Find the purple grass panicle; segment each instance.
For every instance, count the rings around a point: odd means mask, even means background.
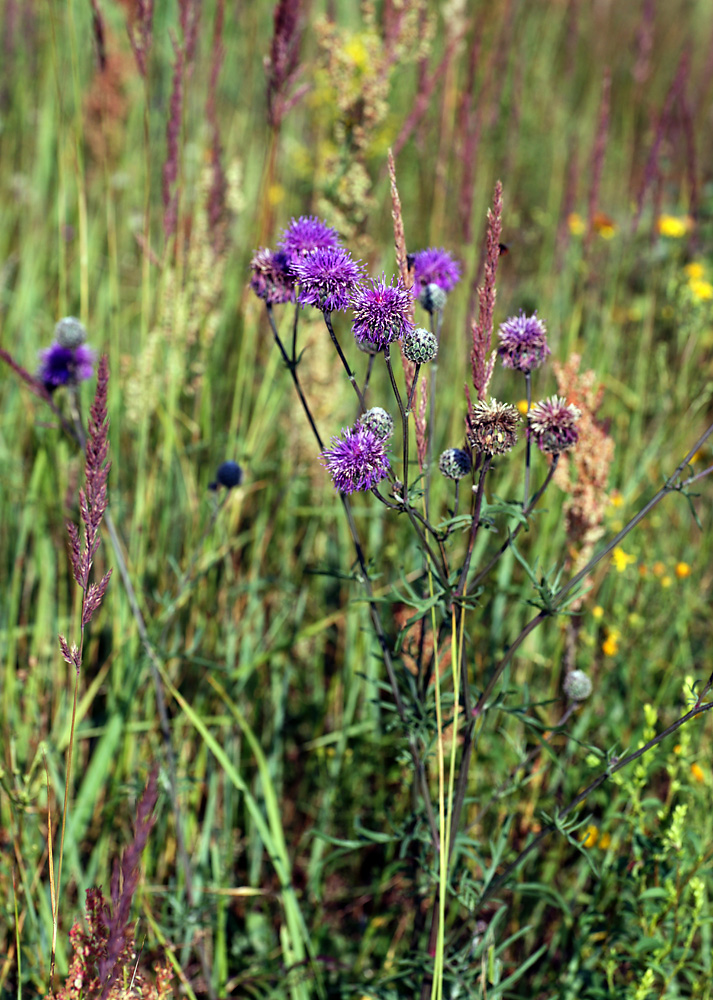
[[[487,401],[480,400],[473,404],[466,420],[466,436],[469,444],[476,452],[491,455],[504,454],[512,450],[517,441],[517,426],[520,421],[520,416],[515,406],[501,403],[494,399]]]
[[[411,291],[405,288],[400,278],[393,278],[388,285],[384,276],[380,279],[372,279],[370,286],[362,285],[356,288],[352,301],[354,316],[352,328],[356,341],[360,344],[369,344],[378,351],[383,349],[395,341],[401,340],[412,332],[414,327],[411,317],[413,298]]]
[[[285,251],[280,250],[275,251],[265,248],[259,248],[255,253],[250,264],[252,274],[250,285],[255,294],[269,305],[281,304],[295,301],[294,278],[289,267],[289,258]]]
[[[80,343],[75,347],[63,346],[62,342],[56,341],[48,348],[40,352],[40,367],[38,371],[38,377],[48,391],[52,392],[62,386],[76,385],[92,377],[94,370],[94,353],[86,344]]]
[[[497,352],[505,367],[522,372],[526,374],[541,366],[547,356],[551,353],[547,343],[547,332],[544,322],[538,318],[536,312],[527,317],[521,309],[519,316],[509,318],[501,324],[498,332],[499,344]]]
[[[414,283],[419,290],[426,288],[430,284],[435,284],[445,293],[450,293],[461,278],[461,265],[449,252],[442,248],[427,248],[413,254]]]
[[[530,434],[542,452],[550,454],[558,454],[573,447],[577,443],[579,436],[577,422],[581,416],[580,411],[572,404],[568,404],[565,398],[554,395],[548,399],[536,403],[528,413],[528,428]]]
[[[338,232],[315,216],[301,216],[297,219],[293,218],[290,224],[284,231],[278,243],[278,248],[286,253],[290,261],[296,262],[308,254],[320,249],[336,249],[340,247],[340,238]]]
[[[298,301],[302,305],[311,305],[325,313],[336,311],[345,311],[349,306],[363,272],[362,262],[354,261],[347,249],[330,247],[316,250],[299,259],[293,259],[291,265],[292,274],[299,285]]]
[[[322,460],[330,475],[337,490],[342,493],[349,493],[370,490],[388,475],[390,468],[384,442],[369,428],[357,424],[354,428],[343,429],[341,437],[333,437],[330,446],[322,451]]]

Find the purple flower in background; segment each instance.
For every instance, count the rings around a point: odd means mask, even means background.
[[[93,376],[94,352],[83,343],[75,347],[67,347],[55,341],[49,348],[40,352],[40,359],[41,363],[38,373],[38,377],[50,392],[61,386],[77,384]]]
[[[546,329],[544,322],[537,318],[536,312],[531,316],[526,316],[522,310],[517,317],[511,317],[501,324],[498,333],[500,343],[497,352],[506,367],[520,371],[526,374],[540,366],[551,352],[547,344]]]
[[[448,294],[459,281],[461,276],[461,264],[453,258],[449,252],[442,248],[428,248],[415,253],[412,258],[415,283],[419,290],[424,288],[430,284],[435,284]]]
[[[289,256],[282,250],[274,251],[264,248],[260,248],[253,257],[250,265],[252,272],[250,286],[257,296],[270,305],[279,304],[294,301],[295,297],[294,288],[294,279],[289,267]]]
[[[322,460],[329,473],[337,490],[343,493],[370,490],[388,475],[390,468],[383,441],[371,430],[357,423],[354,427],[342,431],[342,437],[333,437],[330,446],[322,452]]]
[[[278,242],[278,247],[287,254],[288,260],[295,261],[315,250],[320,249],[339,248],[340,240],[337,231],[327,225],[315,216],[302,216],[298,219],[292,219],[291,224],[284,230],[281,238]]]
[[[536,403],[528,413],[529,432],[542,452],[553,454],[558,454],[572,447],[578,442],[579,432],[576,424],[582,413],[572,404],[568,404],[564,397],[553,396],[546,400]]]
[[[377,350],[381,350],[396,340],[400,340],[415,329],[410,314],[413,298],[411,291],[404,288],[399,277],[387,285],[385,276],[378,280],[372,280],[370,287],[362,285],[357,288],[352,299],[354,318],[352,328],[355,338],[360,345],[367,344]]]
[[[301,305],[311,305],[326,313],[346,310],[363,272],[362,264],[353,260],[349,251],[343,248],[327,248],[316,250],[300,259],[292,261],[291,269],[299,288],[298,300]]]

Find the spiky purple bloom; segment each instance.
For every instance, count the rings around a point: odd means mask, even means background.
[[[328,226],[315,216],[302,216],[297,219],[293,218],[290,225],[284,230],[281,238],[278,242],[278,247],[285,252],[290,260],[296,261],[300,258],[318,249],[337,249],[340,245],[340,239],[336,230]]]
[[[40,352],[41,364],[38,373],[38,377],[50,392],[61,386],[76,384],[93,376],[94,353],[85,343],[73,348],[63,346],[55,341],[49,348]]]
[[[273,305],[294,301],[295,297],[293,276],[289,268],[290,259],[285,251],[280,250],[276,251],[261,247],[254,255],[250,265],[252,272],[250,286],[257,296],[262,299],[268,304]]]
[[[551,352],[547,344],[547,334],[544,322],[538,319],[536,312],[527,317],[521,309],[518,316],[509,318],[501,324],[498,332],[499,344],[497,351],[505,367],[520,371],[526,374],[539,367]]]
[[[573,405],[568,403],[564,397],[553,396],[548,399],[536,403],[528,413],[529,432],[542,452],[553,454],[558,454],[573,447],[577,443],[579,436],[577,422],[581,415],[580,411]]]
[[[299,287],[298,300],[301,305],[311,305],[326,313],[346,310],[363,274],[363,268],[360,262],[354,261],[349,252],[343,248],[328,248],[316,250],[302,258],[291,262],[291,270]]]
[[[416,252],[413,256],[414,281],[419,290],[424,288],[431,284],[435,284],[448,294],[459,281],[461,276],[461,267],[459,262],[453,258],[449,252],[442,248],[429,248]]]
[[[390,467],[385,450],[385,443],[371,430],[357,423],[354,427],[342,431],[342,437],[333,437],[330,446],[322,452],[322,461],[332,477],[335,488],[342,493],[370,490],[388,475]]]
[[[356,341],[360,344],[368,344],[378,351],[409,334],[415,329],[410,316],[413,299],[412,292],[404,287],[400,278],[393,278],[388,285],[383,274],[381,279],[372,279],[370,286],[362,285],[356,288],[352,301],[354,317],[352,328]]]

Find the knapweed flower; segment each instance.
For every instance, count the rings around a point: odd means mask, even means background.
[[[394,421],[392,417],[386,410],[381,407],[376,406],[365,411],[359,418],[358,423],[360,426],[372,431],[380,440],[385,441],[392,436],[394,428]]]
[[[517,426],[521,419],[515,406],[501,403],[494,399],[487,402],[482,400],[474,403],[466,419],[466,435],[469,445],[478,452],[491,455],[508,453],[513,448],[517,440]]]
[[[387,476],[390,468],[383,441],[371,430],[358,424],[354,427],[344,430],[341,437],[333,437],[330,445],[322,453],[322,460],[332,478],[335,488],[342,493],[370,490]]]
[[[449,252],[442,248],[427,248],[412,255],[415,286],[420,290],[433,283],[437,285],[444,292],[449,294],[461,278],[461,264],[453,258]]]
[[[573,447],[577,443],[579,435],[577,423],[581,416],[580,411],[573,405],[567,403],[564,397],[553,396],[535,404],[528,413],[529,432],[541,451],[550,454],[558,454]]]
[[[447,299],[447,294],[436,282],[432,282],[420,288],[418,296],[418,301],[425,310],[431,314],[442,311],[445,306]]]
[[[295,297],[294,288],[294,279],[289,269],[289,257],[283,250],[275,251],[265,248],[260,248],[254,255],[250,264],[252,274],[250,285],[255,294],[268,304],[273,305],[294,301]]]
[[[546,337],[546,328],[544,322],[537,318],[537,313],[527,317],[521,309],[519,316],[509,318],[501,324],[498,332],[499,344],[497,351],[505,367],[527,373],[539,367],[550,353]]]
[[[57,343],[66,348],[75,349],[87,341],[87,332],[85,326],[76,317],[68,316],[63,318],[55,325],[54,336]]]
[[[49,393],[62,386],[75,385],[92,377],[93,373],[94,353],[89,347],[82,343],[75,347],[66,347],[56,340],[49,348],[40,352],[40,365],[38,376]]]
[[[568,672],[564,678],[563,687],[565,694],[570,701],[578,702],[586,700],[590,695],[592,691],[592,682],[588,675],[582,670],[576,669]]]
[[[337,231],[327,225],[315,216],[302,216],[297,219],[293,218],[289,226],[284,230],[281,238],[278,242],[278,247],[285,252],[290,260],[296,260],[318,249],[338,248],[340,244],[340,239]]]
[[[216,474],[216,480],[209,484],[209,489],[216,491],[220,485],[229,490],[240,485],[242,478],[242,469],[238,463],[230,460],[222,463],[218,468]]]
[[[423,328],[416,328],[404,338],[402,348],[405,357],[415,364],[425,364],[436,359],[438,352],[438,342],[434,333]]]
[[[464,477],[470,472],[472,465],[470,454],[462,449],[450,448],[441,453],[438,464],[439,470],[444,476],[453,480],[457,481]]]
[[[352,328],[357,344],[368,344],[378,351],[409,334],[414,328],[410,316],[410,312],[413,299],[411,291],[404,288],[400,278],[392,279],[389,284],[383,275],[381,279],[373,279],[369,285],[361,285],[356,288],[352,300],[352,306],[354,317]]]
[[[297,260],[293,258],[291,265],[292,274],[299,285],[298,300],[301,305],[311,305],[325,313],[347,310],[364,270],[361,263],[353,260],[348,250],[341,248],[327,248],[316,250]]]

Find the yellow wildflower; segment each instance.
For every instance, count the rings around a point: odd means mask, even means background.
[[[675,571],[676,576],[680,579],[688,577],[691,573],[691,569],[689,565],[685,562],[681,561],[676,564]]]
[[[688,286],[694,297],[700,301],[707,301],[713,298],[713,284],[703,279],[691,279],[688,284]]]
[[[635,562],[636,558],[632,555],[626,553],[621,547],[617,546],[612,553],[612,559],[618,572],[624,572],[629,564]]]
[[[658,232],[664,236],[675,239],[679,239],[685,236],[688,230],[688,226],[686,220],[670,215],[661,215],[658,220],[657,224]]]
[[[604,611],[602,607],[597,604],[592,610],[592,614],[595,619],[599,620],[603,617]]]
[[[619,508],[623,505],[624,501],[622,494],[617,490],[613,490],[609,497],[609,501],[612,507]]]
[[[599,834],[597,827],[592,824],[589,824],[580,835],[580,840],[585,848],[593,847],[597,842]]]
[[[516,406],[521,415],[525,416],[528,411],[528,404],[526,399],[522,399],[517,402]]]
[[[652,570],[655,576],[660,577],[664,575],[666,569],[664,563],[660,561],[655,561],[652,567]]]
[[[583,220],[579,214],[573,212],[568,215],[568,224],[571,235],[578,236],[583,234],[586,228]]]
[[[600,236],[605,239],[608,240],[612,239],[616,233],[616,228],[612,225],[605,224],[600,227],[598,231]]]
[[[612,656],[616,655],[619,649],[618,641],[619,637],[618,631],[612,630],[602,645],[602,650],[606,656]]]
[[[611,842],[611,836],[608,832],[604,832],[599,839],[599,845],[600,849],[605,850],[610,846]]]
[[[690,768],[693,778],[698,782],[704,782],[705,776],[703,770],[697,762],[692,763]]]
[[[671,576],[667,575],[661,578],[661,586],[665,588],[669,588],[672,584],[672,580]]]
[[[681,744],[676,744],[673,749],[673,752],[678,755],[682,752],[682,748]]]
[[[693,280],[698,280],[703,278],[705,271],[703,264],[699,262],[691,262],[685,266],[684,270],[688,277]]]

